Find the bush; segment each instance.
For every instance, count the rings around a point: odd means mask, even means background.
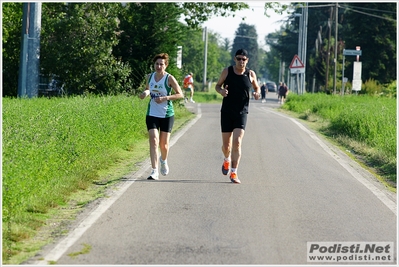
[[[396,100],[383,97],[375,97],[367,95],[345,95],[344,97],[336,95],[328,95],[320,93],[321,94],[310,94],[298,95],[290,94],[286,102],[283,106],[284,109],[291,110],[298,113],[312,113],[330,122],[329,129],[336,133],[342,134],[360,142],[364,142],[372,147],[385,153],[391,157],[396,157]]]
[[[362,86],[362,92],[360,93],[365,93],[365,94],[378,96],[381,95],[382,90],[382,86],[376,81],[372,79],[368,79]]]
[[[384,87],[382,94],[387,97],[390,98],[396,98],[397,82],[398,81],[394,81]]]

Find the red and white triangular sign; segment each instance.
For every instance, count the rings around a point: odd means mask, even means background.
[[[298,56],[299,55],[295,55],[293,59],[292,60],[291,64],[290,64],[289,68],[304,68],[304,64],[303,63]]]

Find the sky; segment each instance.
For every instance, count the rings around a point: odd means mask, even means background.
[[[268,10],[267,13],[270,17],[269,18],[264,15],[264,7],[265,1],[246,1],[250,7],[250,9],[235,12],[235,17],[230,16],[228,17],[213,17],[206,22],[202,24],[202,28],[207,27],[208,32],[218,33],[224,38],[228,38],[232,43],[234,40],[235,32],[238,28],[240,23],[243,22],[249,25],[254,25],[258,36],[258,43],[260,48],[266,49],[265,36],[269,34],[278,30],[283,23],[278,21],[286,19],[287,14],[280,15],[275,13],[273,10]],[[287,4],[290,2],[285,2],[283,3]],[[245,20],[241,19],[245,18]]]

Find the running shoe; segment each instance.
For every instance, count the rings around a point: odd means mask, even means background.
[[[222,171],[223,175],[227,175],[229,173],[230,167],[230,161],[226,160],[224,160],[222,167]]]
[[[230,174],[230,179],[232,183],[240,184],[241,182],[238,178],[237,173],[233,172]]]
[[[160,170],[162,175],[165,176],[169,173],[169,168],[166,161],[163,161],[161,157],[160,158],[161,166],[161,170]]]
[[[150,175],[147,179],[150,180],[159,180],[159,175],[157,170],[152,169],[152,171]]]

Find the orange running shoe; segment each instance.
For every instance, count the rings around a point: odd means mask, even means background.
[[[224,160],[222,167],[222,171],[223,175],[227,175],[229,173],[230,167],[230,161],[226,160]]]
[[[230,174],[230,179],[232,183],[240,184],[241,182],[238,178],[237,173],[233,172]]]

